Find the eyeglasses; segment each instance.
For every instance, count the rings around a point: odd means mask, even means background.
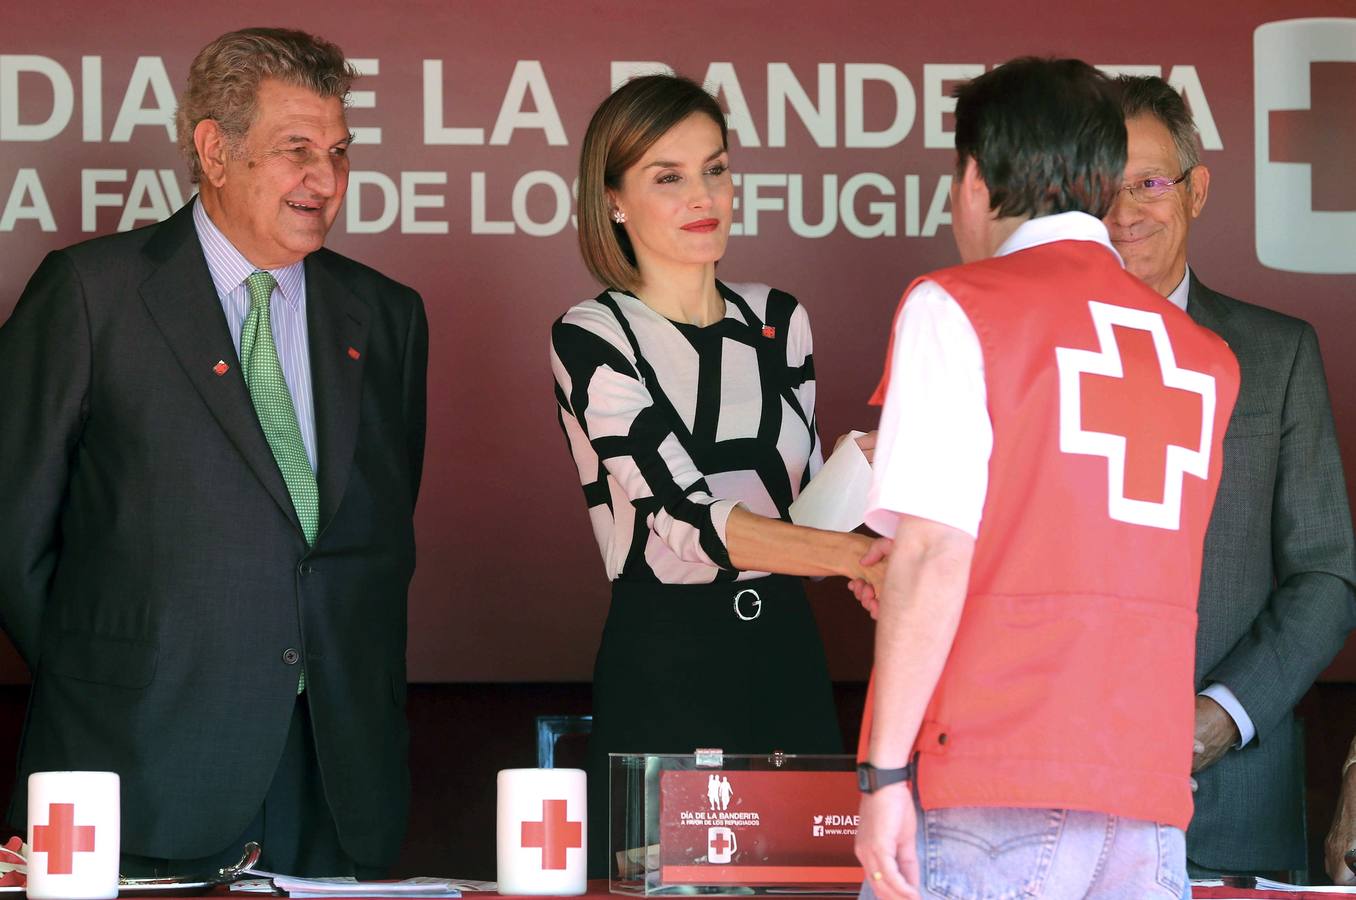
[[[1123,186],[1121,190],[1128,192],[1133,199],[1140,203],[1158,201],[1172,193],[1174,187],[1188,178],[1194,166],[1188,168],[1176,179],[1169,179],[1158,177],[1145,179]]]

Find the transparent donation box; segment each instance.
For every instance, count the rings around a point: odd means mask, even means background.
[[[693,754],[610,754],[610,888],[615,893],[654,894],[857,893],[863,876],[853,851],[859,803],[854,758],[847,755],[736,755],[700,750]]]

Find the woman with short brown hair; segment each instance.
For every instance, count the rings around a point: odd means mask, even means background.
[[[823,462],[814,413],[815,388],[811,333],[806,312],[791,295],[761,284],[724,284],[714,276],[729,234],[733,203],[725,118],[714,98],[689,79],[658,75],[638,78],[618,89],[594,113],[581,153],[578,210],[580,244],[585,263],[607,290],[567,311],[552,327],[552,358],[560,420],[577,467],[614,594],[595,667],[589,775],[591,874],[607,874],[608,752],[689,752],[698,747],[719,747],[728,752],[841,752],[842,747],[823,648],[799,577],[838,575],[879,583],[880,572],[861,566],[868,538],[791,525],[787,508]]]

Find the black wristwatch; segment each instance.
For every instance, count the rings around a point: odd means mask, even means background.
[[[858,786],[860,791],[868,794],[873,793],[887,786],[904,781],[912,781],[914,776],[914,766],[912,762],[902,768],[888,769],[880,769],[869,763],[861,763],[857,766]]]

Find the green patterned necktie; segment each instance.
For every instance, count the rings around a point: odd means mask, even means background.
[[[278,357],[271,325],[270,300],[276,281],[270,273],[256,270],[246,280],[252,306],[242,327],[240,353],[243,376],[268,443],[279,466],[308,545],[314,545],[318,524],[318,490],[314,472],[311,468],[301,436],[295,408]],[[297,695],[305,690],[305,669],[298,676]]]
[[[242,328],[240,353],[243,375],[265,436],[280,469],[308,545],[315,545],[318,525],[318,490],[315,474],[310,465],[300,431],[296,411],[277,354],[270,316],[270,300],[276,281],[269,272],[255,271],[246,280],[252,306]]]

